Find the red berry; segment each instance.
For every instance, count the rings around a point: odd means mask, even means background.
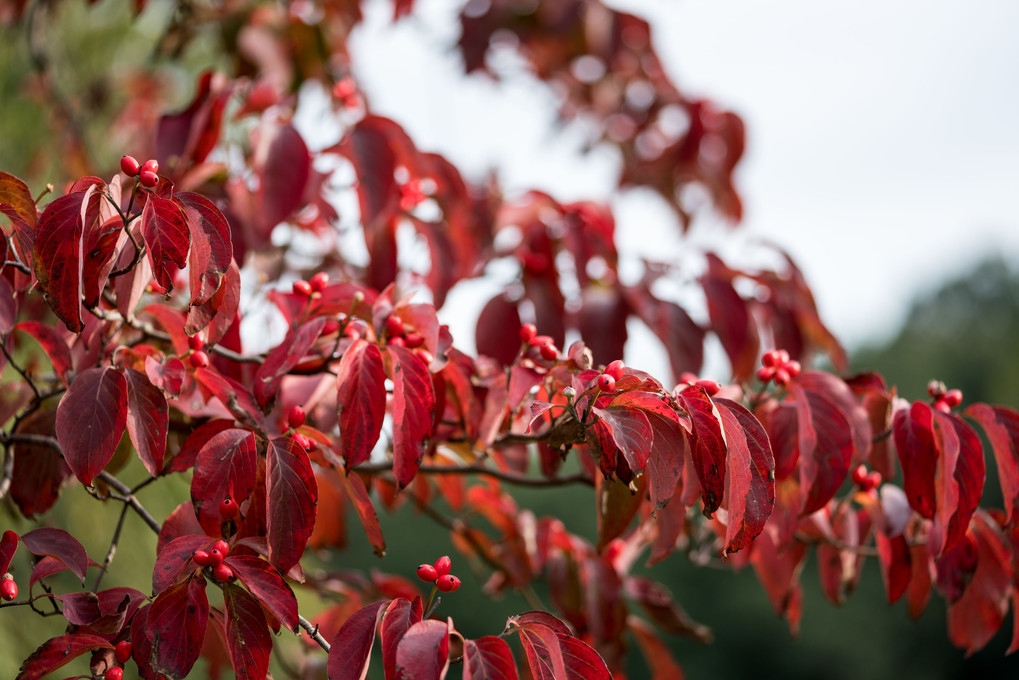
[[[614,390],[616,381],[612,376],[605,373],[599,375],[597,381],[598,388],[603,391],[610,392]]]
[[[434,567],[439,577],[449,574],[451,567],[451,558],[448,556],[442,556],[435,561]]]
[[[204,332],[200,331],[188,338],[188,344],[190,349],[194,351],[202,350],[206,344],[206,336]]]
[[[938,411],[944,413],[949,413],[951,410],[951,408],[947,402],[942,398],[938,398],[933,405],[933,408]]]
[[[698,380],[695,384],[703,388],[708,396],[714,396],[719,392],[721,387],[719,383],[715,381],[704,379],[706,380]]]
[[[309,282],[304,280],[293,281],[292,288],[293,293],[303,297],[310,297],[313,291]]]
[[[881,485],[882,479],[882,475],[876,471],[872,471],[867,477],[867,482],[868,486],[872,489],[876,488]]]
[[[120,664],[126,663],[132,657],[132,643],[126,640],[122,640],[116,644],[114,652],[116,661]]]
[[[932,398],[937,398],[943,396],[946,392],[946,386],[942,381],[932,380],[928,382],[927,391]]]
[[[192,367],[197,368],[203,368],[209,366],[210,362],[208,354],[200,350],[192,353],[189,358],[189,361]]]
[[[790,375],[788,371],[783,366],[775,371],[774,379],[776,383],[781,386],[787,385],[790,379]]]
[[[625,363],[621,360],[615,360],[606,366],[604,373],[612,377],[617,381],[623,377],[625,368]]]
[[[558,351],[554,344],[548,343],[540,346],[540,356],[547,361],[555,361],[558,357]]]
[[[532,339],[536,337],[537,333],[536,325],[528,323],[521,326],[519,332],[519,337],[522,343],[530,343]]]
[[[140,171],[140,163],[133,157],[125,154],[120,161],[120,166],[123,173],[131,177],[138,175]]]
[[[334,334],[338,332],[340,328],[340,324],[338,320],[332,318],[328,318],[325,323],[322,330],[322,336],[328,336]]]
[[[141,185],[147,188],[152,188],[158,185],[159,181],[158,175],[154,172],[146,170],[142,170],[139,175],[139,181]]]
[[[112,667],[107,669],[104,675],[105,680],[122,680],[123,678],[124,672],[123,668],[119,667]]]
[[[404,338],[406,346],[411,349],[415,349],[422,346],[424,343],[424,338],[419,333],[411,332],[406,334],[405,338]]]
[[[679,377],[679,382],[687,385],[691,385],[697,382],[698,378],[694,373],[688,372],[682,372]]]
[[[387,340],[387,344],[396,346],[401,347],[406,347],[406,342],[404,338],[400,336],[392,336]]]
[[[18,596],[18,588],[16,583],[10,574],[5,574],[0,582],[0,598],[6,601],[12,601]]]
[[[314,448],[314,444],[312,442],[307,436],[302,433],[296,433],[292,435],[293,440],[306,451],[309,451]]]
[[[225,582],[231,582],[234,578],[234,574],[231,568],[224,564],[218,564],[213,570],[213,575],[218,581]]]
[[[228,555],[230,550],[229,545],[226,541],[221,539],[215,542],[213,546],[213,550],[219,552],[225,557]]]
[[[305,422],[306,418],[306,414],[303,408],[299,405],[295,405],[291,409],[288,415],[288,424],[291,429],[296,429],[301,427]]]
[[[386,332],[391,337],[404,336],[404,324],[401,318],[391,314],[386,321]]]
[[[202,550],[197,550],[193,555],[193,559],[195,563],[202,567],[209,566],[213,563],[209,552]]]
[[[787,364],[790,360],[790,356],[787,350],[776,350],[775,352],[776,360],[778,364]]]
[[[317,273],[310,279],[309,284],[313,292],[322,292],[329,282],[329,275],[324,272]]]
[[[529,344],[533,347],[539,347],[545,344],[554,344],[554,341],[552,337],[547,335],[536,335],[530,339]]]
[[[763,383],[767,383],[774,377],[776,370],[773,366],[771,367],[765,366],[758,369],[756,373],[756,377]]]
[[[437,588],[441,591],[447,593],[455,591],[460,587],[461,583],[459,578],[450,574],[440,576],[436,583]]]
[[[945,403],[950,407],[958,407],[962,402],[963,396],[961,390],[957,389],[952,389],[945,392],[944,399]]]
[[[208,552],[209,558],[209,566],[216,567],[221,566],[225,555],[215,548],[213,548]]]
[[[417,351],[417,354],[426,365],[430,365],[434,359],[433,355],[427,350],[423,348],[419,348]]]
[[[149,159],[144,163],[141,166],[140,170],[143,172],[147,171],[152,173],[157,174],[159,170],[159,164],[157,160],[153,159]]]
[[[762,364],[764,367],[771,368],[776,367],[778,360],[777,352],[774,350],[765,353],[762,357]]]
[[[233,501],[234,500],[228,497],[222,500],[219,507],[220,515],[223,520],[230,520],[237,517],[239,510],[237,503]]]
[[[439,576],[435,567],[430,564],[423,564],[418,567],[416,572],[419,579],[425,582],[431,583],[436,581]]]

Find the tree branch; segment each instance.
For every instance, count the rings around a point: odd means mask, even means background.
[[[330,651],[331,645],[320,635],[318,625],[313,624],[302,616],[298,615],[299,624],[317,644],[327,652]]]
[[[449,475],[468,475],[475,474],[492,477],[513,485],[539,488],[564,486],[576,484],[594,485],[593,479],[582,473],[560,477],[542,478],[515,474],[480,465],[460,466],[421,465],[417,471],[422,474]],[[376,463],[367,463],[353,467],[354,471],[372,474],[391,471],[393,465],[390,460]]]

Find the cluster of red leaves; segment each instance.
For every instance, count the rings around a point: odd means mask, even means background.
[[[69,627],[26,660],[19,678],[38,678],[88,652],[95,676],[114,668],[116,644],[128,640],[141,678],[184,678],[202,653],[244,678],[265,678],[275,631],[304,629],[291,582],[342,601],[319,616],[330,678],[362,677],[378,630],[386,677],[443,677],[452,659],[461,658],[466,678],[517,677],[517,664],[504,638],[516,632],[534,678],[621,677],[626,634],[633,635],[656,676],[679,676],[658,632],[710,640],[710,630],[690,620],[662,585],[629,573],[638,558],[659,563],[681,546],[694,558],[752,566],[770,599],[795,631],[800,619],[800,570],[815,545],[824,594],[838,603],[854,588],[868,552],[876,552],[890,603],[904,597],[917,616],[935,588],[948,600],[949,638],[971,652],[987,644],[1019,599],[1019,413],[978,403],[962,412],[984,430],[998,466],[1006,508],[980,510],[985,472],[982,441],[952,404],[903,403],[875,374],[848,378],[806,369],[775,386],[750,387],[763,349],[776,346],[804,365],[819,351],[844,371],[845,352],[820,320],[809,288],[791,259],[778,271],[737,270],[710,252],[696,284],[707,313],[699,321],[659,291],[670,267],[649,262],[639,283],[624,283],[619,275],[615,220],[607,204],[585,201],[564,204],[537,190],[505,202],[494,185],[472,186],[445,157],[420,151],[397,122],[373,114],[346,71],[346,37],[361,15],[356,2],[209,8],[242,26],[229,50],[244,64],[237,78],[205,73],[185,110],[156,117],[153,152],[163,173],[155,187],[82,176],[40,210],[23,180],[1,172],[0,362],[21,375],[0,393],[11,498],[26,518],[47,512],[70,477],[136,510],[159,535],[150,596],[127,587],[53,595]],[[500,29],[511,30],[534,73],[562,90],[562,116],[594,119],[601,142],[617,145],[625,162],[621,184],[653,187],[688,221],[687,185],[700,185],[720,212],[737,219],[741,208],[730,177],[743,145],[740,119],[678,92],[660,66],[645,22],[592,0],[500,1],[463,10],[461,47],[467,71],[485,68],[485,54]],[[501,635],[470,639],[424,610],[415,587],[400,576],[304,575],[299,561],[307,549],[342,546],[345,508],[352,507],[377,554],[387,549],[375,505],[428,504],[441,496],[460,517],[450,525],[456,547],[491,567],[490,594],[547,578],[558,618],[540,611],[512,617]],[[245,353],[240,337],[241,263],[260,262],[268,279],[289,275],[272,234],[282,222],[334,246],[338,215],[330,183],[336,166],[351,167],[366,261],[327,246],[315,287],[273,288],[267,296],[287,325],[285,337],[260,354]],[[689,380],[674,388],[633,368],[612,367],[612,382],[600,381],[604,362],[621,357],[631,316],[643,322],[664,342],[674,374],[700,372],[707,335],[718,338],[732,364],[733,384]],[[477,324],[477,358],[459,351],[436,314],[456,282],[481,274],[495,258],[515,262],[521,285],[488,301]],[[598,536],[594,544],[518,507],[497,481],[537,485],[590,484],[597,498]],[[60,529],[43,528],[0,540],[0,573],[6,572],[19,542],[37,557],[27,589],[64,570],[84,580],[91,562],[79,542]],[[290,89],[302,77],[331,82],[346,126],[339,142],[313,153],[292,123]],[[192,496],[161,522],[150,517],[115,474],[124,433],[151,479],[190,472]],[[251,124],[240,171],[213,159],[230,110]],[[399,231],[408,229],[427,247],[428,263],[404,268]],[[884,484],[845,491],[850,470],[864,463],[879,473]],[[185,13],[166,38],[186,42],[199,19]],[[219,540],[230,547],[217,573],[203,557]],[[533,345],[516,332],[526,320],[549,339]],[[428,302],[401,294],[416,283],[426,289]],[[209,604],[207,587],[222,589],[223,608]],[[571,454],[580,472],[559,474]],[[570,332],[584,338],[559,354]],[[332,60],[302,48],[322,44]],[[395,3],[397,17],[410,11],[412,2]],[[307,417],[289,416],[302,403]]]

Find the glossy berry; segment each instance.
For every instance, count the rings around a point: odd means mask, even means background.
[[[202,350],[206,344],[206,336],[204,332],[200,331],[188,338],[188,344],[190,349],[194,351]]]
[[[946,392],[943,398],[945,403],[952,408],[959,406],[962,402],[963,396],[961,390],[957,389],[951,389]]]
[[[312,442],[307,436],[302,433],[295,433],[292,437],[294,441],[306,451],[308,451],[314,448],[314,444]]]
[[[554,344],[548,343],[540,346],[540,356],[547,361],[555,361],[558,357],[558,351]]]
[[[107,670],[104,675],[105,680],[122,680],[124,676],[124,672],[123,668],[119,667],[112,667]]]
[[[0,598],[6,601],[12,601],[18,596],[18,588],[16,583],[10,574],[5,574],[0,582]]]
[[[787,369],[783,367],[784,368],[778,368],[775,372],[774,379],[775,383],[781,386],[787,385],[790,379],[790,375]]]
[[[202,550],[197,550],[193,555],[193,559],[195,563],[203,567],[212,565],[212,559],[210,553],[206,551]]]
[[[189,361],[192,367],[197,368],[203,368],[209,366],[210,362],[208,354],[200,350],[192,353],[189,358]]]
[[[419,333],[411,332],[406,334],[404,339],[407,348],[414,349],[421,347],[424,343],[424,338]]]
[[[604,373],[612,377],[617,381],[623,377],[624,373],[625,365],[622,360],[615,360],[606,366]]]
[[[222,565],[223,560],[225,556],[222,552],[214,548],[208,552],[209,558],[209,566],[216,567]]]
[[[114,654],[117,663],[122,664],[126,663],[132,657],[132,643],[126,640],[122,640],[115,645]]]
[[[121,158],[120,165],[122,172],[127,175],[133,177],[139,174],[141,167],[138,161],[133,156],[126,155]]]
[[[598,376],[597,381],[598,388],[603,391],[610,392],[614,390],[616,381],[614,377],[605,373]]]
[[[310,297],[313,291],[309,282],[304,280],[298,280],[293,282],[292,287],[292,291],[293,293],[303,297]]]
[[[149,159],[142,164],[140,170],[142,172],[152,172],[153,174],[157,174],[159,170],[159,164],[157,160],[153,159]]]
[[[447,593],[456,591],[460,587],[461,583],[459,578],[450,574],[446,574],[448,575],[440,576],[436,583],[437,588],[441,591]]]
[[[530,346],[535,347],[539,347],[545,344],[553,344],[554,346],[554,341],[552,337],[547,335],[536,335],[531,338],[529,342]]]
[[[400,336],[392,336],[387,339],[387,344],[400,347],[406,347],[406,342],[404,338]]]
[[[222,540],[218,540],[213,544],[213,549],[221,553],[225,557],[228,555],[230,550],[229,545],[226,541]]]
[[[233,519],[237,517],[239,510],[237,503],[231,498],[227,497],[221,501],[219,506],[220,516],[224,521]]]
[[[288,424],[291,429],[296,429],[301,427],[305,422],[306,418],[306,414],[303,408],[299,405],[295,405],[290,409],[288,416]]]
[[[775,374],[776,370],[774,366],[763,366],[757,370],[756,375],[759,381],[766,383],[772,380]]]
[[[794,377],[800,374],[801,370],[801,365],[798,361],[793,360],[786,362],[784,367],[791,377]]]
[[[231,568],[224,564],[218,564],[213,570],[213,575],[218,581],[225,582],[231,582],[234,578],[234,574]]]
[[[391,337],[404,336],[404,324],[401,318],[391,314],[386,321],[386,332]]]
[[[156,173],[146,170],[142,170],[139,175],[139,181],[141,185],[147,188],[153,188],[159,184],[159,178]]]
[[[329,280],[329,275],[324,272],[320,272],[313,275],[309,281],[310,288],[314,292],[322,292],[328,284]]]
[[[702,387],[708,396],[714,396],[719,392],[721,387],[718,382],[710,380],[696,380],[695,385]]]
[[[865,465],[861,464],[851,472],[851,478],[853,483],[859,486],[865,481],[869,471]]]
[[[522,343],[529,344],[537,335],[536,325],[528,323],[521,326],[519,332],[519,337]]]
[[[451,567],[451,558],[448,556],[439,557],[433,565],[439,577],[449,574]]]
[[[422,564],[417,568],[416,572],[419,579],[425,582],[432,583],[438,579],[439,575],[435,567],[430,564]]]
[[[762,357],[762,365],[767,368],[773,368],[777,365],[778,361],[777,352],[773,350],[765,353]]]

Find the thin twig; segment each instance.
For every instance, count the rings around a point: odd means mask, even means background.
[[[98,592],[99,586],[103,577],[107,571],[115,555],[121,533],[129,506],[126,502],[122,507],[120,515],[107,553],[103,563],[93,585],[92,592]]]
[[[585,474],[581,473],[560,477],[541,478],[505,472],[491,467],[474,465],[463,466],[421,465],[417,471],[423,474],[448,475],[468,475],[475,474],[492,477],[514,485],[528,487],[552,487],[582,484],[593,486],[593,480]],[[390,471],[392,467],[392,461],[362,464],[352,468],[358,472],[362,472],[371,474]]]
[[[116,499],[130,506],[141,519],[157,534],[161,531],[161,525],[141,504],[133,494],[130,488],[111,474],[104,470],[99,473],[98,478],[101,479],[120,494]]]
[[[0,340],[0,349],[10,365],[20,375],[33,391],[37,403],[42,400],[41,394],[35,383],[28,374],[13,358],[6,346],[6,337]]]
[[[318,625],[313,624],[302,616],[298,614],[298,620],[300,625],[317,644],[327,652],[329,652],[331,645],[320,635]]]

